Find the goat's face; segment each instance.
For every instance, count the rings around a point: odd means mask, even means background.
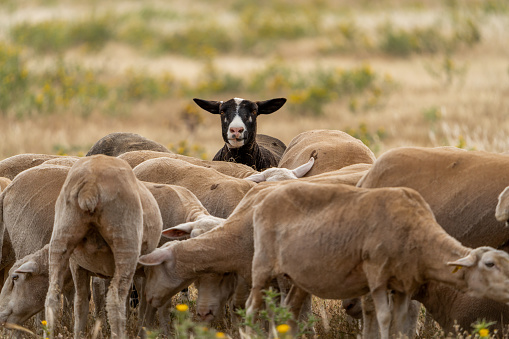
[[[274,112],[283,106],[286,101],[285,97],[255,102],[238,98],[231,99],[225,102],[221,101],[209,101],[195,98],[194,101],[203,109],[214,114],[220,114],[221,118],[223,140],[229,148],[238,148],[255,142],[257,128],[256,119],[259,114],[269,114]]]

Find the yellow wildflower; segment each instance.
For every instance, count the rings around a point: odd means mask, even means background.
[[[188,306],[185,304],[178,304],[177,306],[176,304],[176,309],[181,312],[184,312],[188,310]]]
[[[490,336],[489,335],[489,330],[485,328],[479,330],[479,334],[481,338],[486,337]]]
[[[41,323],[43,326],[47,326],[47,321],[43,320],[42,319]]]
[[[226,338],[226,337],[225,333],[221,332],[217,332],[215,336],[217,337],[215,338]]]
[[[278,325],[276,329],[277,331],[278,332],[282,334],[286,333],[290,330],[290,326],[286,324],[280,324],[282,325]]]

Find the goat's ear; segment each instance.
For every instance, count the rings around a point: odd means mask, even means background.
[[[243,179],[245,180],[252,181],[258,183],[266,181],[266,178],[264,174],[262,173],[256,173],[254,174],[249,176]]]
[[[38,269],[38,265],[36,262],[32,261],[28,261],[20,266],[19,268],[14,271],[14,273],[33,273],[37,274],[39,270]]]
[[[218,114],[220,113],[219,109],[222,102],[220,101],[211,101],[195,98],[194,97],[194,102],[200,107],[205,110],[213,114]]]
[[[285,98],[274,98],[276,99],[272,99],[264,101],[260,101],[256,102],[256,103],[258,107],[258,114],[270,114],[278,110],[286,103],[287,99]]]
[[[294,175],[298,178],[300,178],[304,176],[310,171],[313,166],[314,162],[314,158],[312,156],[309,161],[305,164],[302,165],[298,167],[293,170]]]
[[[162,236],[163,236],[172,240],[182,240],[187,239],[190,237],[191,233],[193,230],[193,222],[187,222],[189,223],[184,223],[174,227],[166,229],[162,231]]]
[[[171,248],[172,247],[164,247],[162,248],[157,248],[152,252],[148,254],[140,256],[138,260],[138,263],[145,266],[155,266],[160,264],[164,262],[165,261],[174,259],[173,258],[173,252]]]
[[[474,266],[477,262],[477,255],[473,250],[470,254],[465,257],[464,257],[452,262],[448,262],[447,265],[451,266],[466,267],[470,267]]]

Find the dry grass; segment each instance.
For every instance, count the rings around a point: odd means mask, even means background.
[[[446,77],[442,64],[445,54],[425,55],[414,54],[406,58],[395,58],[379,53],[346,53],[322,56],[317,41],[309,37],[281,42],[273,52],[262,55],[219,53],[214,56],[216,68],[245,78],[276,60],[299,72],[321,67],[336,67],[347,69],[368,64],[378,74],[386,74],[393,79],[396,89],[382,98],[381,104],[372,109],[351,112],[348,99],[333,101],[326,105],[322,116],[296,114],[287,106],[271,116],[260,116],[258,132],[278,137],[287,144],[299,133],[312,129],[331,129],[361,131],[374,140],[370,146],[378,155],[391,148],[403,146],[433,146],[450,145],[473,149],[501,152],[509,150],[509,45],[506,40],[509,23],[507,11],[478,19],[483,39],[471,48],[460,50],[448,56],[456,68],[448,84],[430,72],[431,67]],[[191,101],[194,94],[189,94],[151,101],[140,101],[124,104],[121,114],[95,110],[88,116],[77,114],[71,110],[56,114],[31,115],[20,118],[10,114],[0,116],[0,159],[20,153],[57,153],[84,154],[95,142],[108,133],[121,131],[137,133],[168,146],[177,144],[183,140],[204,147],[209,160],[223,144],[218,117],[203,112],[203,123],[192,132],[186,128],[180,114]],[[27,48],[23,53],[30,70],[39,71],[52,66],[60,56],[64,61],[106,71],[121,76],[129,68],[155,75],[167,70],[180,80],[192,82],[200,79],[204,60],[173,54],[150,55],[116,41],[109,41],[101,50],[90,52],[78,47],[69,49],[59,56],[39,55]],[[333,6],[332,15],[347,9],[346,15],[352,15],[360,27],[375,29],[377,22],[389,20],[401,27],[421,23],[434,22],[447,8],[442,1],[390,1],[386,0],[374,7],[366,1],[345,1]],[[8,26],[26,20],[39,21],[61,16],[69,18],[80,17],[88,11],[99,8],[101,13],[114,12],[124,13],[138,9],[141,5],[119,0],[101,6],[95,1],[77,7],[73,1],[51,1],[47,7],[40,1],[26,1],[26,7],[12,1],[4,1],[4,8],[0,7],[0,39],[7,39]],[[341,309],[339,301],[326,301],[314,298],[313,311],[318,318],[317,331],[323,338],[355,338],[360,332],[360,324],[348,319]],[[226,1],[216,5],[204,1],[190,6],[169,2],[148,1],[145,5],[186,14],[203,11],[231,9],[238,1]],[[260,101],[269,97],[253,97],[253,93],[232,91],[204,98],[222,100],[237,96]],[[226,11],[216,15],[228,21],[232,14]],[[441,336],[437,332],[423,333],[420,338]],[[375,137],[379,130],[385,130],[384,138]],[[482,6],[484,2],[470,1],[471,6]],[[134,322],[130,322],[130,333],[133,334]],[[38,324],[31,324],[30,329],[39,329]],[[94,319],[90,318],[90,327],[94,326]],[[1,337],[7,336],[5,330]]]

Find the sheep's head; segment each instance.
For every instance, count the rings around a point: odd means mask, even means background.
[[[273,182],[278,181],[282,181],[301,178],[307,174],[311,169],[314,163],[314,158],[312,157],[307,163],[300,166],[292,170],[285,168],[270,168],[263,171],[264,172],[257,173],[245,178],[245,180],[253,181],[258,183],[265,181],[271,181]]]
[[[42,269],[36,261],[31,261],[23,262],[23,259],[14,264],[9,273],[9,275],[4,283],[0,296],[0,325],[7,323],[12,323],[20,325],[32,316],[43,309],[46,295],[48,290],[49,282],[47,264]]]
[[[474,297],[483,298],[488,298],[506,303],[509,303],[509,254],[504,251],[494,249],[490,247],[480,247],[471,251],[469,255],[453,262],[449,262],[448,265],[456,267],[453,273],[459,270],[464,272],[465,281],[467,285],[467,293]]]
[[[210,215],[206,215],[194,221],[185,223],[163,230],[162,233],[163,236],[172,240],[182,240],[195,237],[208,231],[216,227],[223,225],[226,219],[216,217]]]
[[[173,248],[177,243],[169,242],[150,253],[139,257],[138,263],[145,266],[146,284],[146,297],[148,302],[155,307],[161,307],[173,296],[192,283],[195,278],[181,277],[176,271],[176,260]]]
[[[210,101],[195,98],[194,100],[198,106],[207,111],[214,114],[220,114],[221,118],[223,140],[229,148],[239,148],[245,145],[255,142],[257,128],[256,119],[259,114],[269,114],[275,112],[285,104],[286,98],[279,98],[262,101],[258,101],[254,102],[238,98],[231,99],[225,102],[221,101]]]

